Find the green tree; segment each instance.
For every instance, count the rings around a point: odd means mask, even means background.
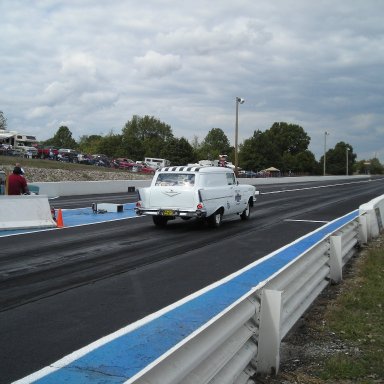
[[[240,147],[239,156],[239,164],[241,168],[249,170],[261,170],[273,166],[279,169],[284,173],[293,172],[300,172],[313,173],[317,168],[317,163],[314,156],[308,149],[310,139],[304,129],[298,125],[281,122],[279,123],[275,122],[266,132],[255,131],[253,136],[245,141]]]
[[[379,159],[375,157],[370,160],[370,167],[369,165],[370,173],[373,174],[384,174],[384,168],[382,164],[380,163]]]
[[[239,146],[239,153],[238,155],[240,168],[247,170],[251,170],[256,171],[260,170],[260,165],[263,161],[262,156],[259,149],[259,143],[262,137],[262,133],[259,129],[258,131],[254,131],[252,138],[247,139],[241,144]]]
[[[140,116],[133,116],[132,120],[127,122],[125,126],[122,131],[122,145],[128,158],[139,160],[143,160],[145,156],[145,151],[144,142],[141,135],[140,130]]]
[[[179,139],[177,138],[173,138],[167,141],[164,146],[161,152],[161,157],[170,160],[172,165],[185,165],[189,163],[193,163],[197,161],[197,158],[194,150],[190,143],[183,137]]]
[[[284,175],[291,174],[291,173],[296,174],[302,174],[315,173],[317,166],[317,162],[313,153],[309,150],[305,150],[296,154],[292,154],[289,152],[284,152],[282,158],[282,163],[280,169]]]
[[[197,153],[201,146],[201,144],[199,142],[198,136],[195,135],[192,140],[192,143],[191,143],[193,150]]]
[[[347,156],[348,158],[348,174],[352,174],[356,158],[356,154],[354,154],[352,146],[343,142],[338,142],[333,149],[329,149],[326,153],[326,173],[333,175],[339,175],[346,174],[347,162]],[[320,163],[323,163],[324,159],[323,155],[320,160]]]
[[[122,146],[130,158],[137,160],[143,160],[145,156],[148,157],[160,157],[162,149],[167,142],[169,140],[173,138],[173,134],[170,126],[153,117],[147,116],[142,117],[134,115],[132,119],[126,123],[122,131]]]
[[[309,150],[305,150],[295,155],[296,163],[295,168],[292,169],[293,172],[300,173],[314,173],[318,166],[318,164],[313,153]]]
[[[53,138],[46,140],[43,144],[47,145],[48,146],[52,146],[62,148],[77,149],[77,142],[72,138],[72,134],[68,127],[64,126],[61,126],[56,133]]]
[[[222,129],[218,128],[212,128],[207,135],[201,144],[198,150],[198,155],[200,159],[218,160],[220,154],[226,154],[230,156],[232,155],[232,149],[229,141]]]
[[[87,136],[89,135],[84,135],[80,137],[79,142],[78,148],[82,153],[87,154],[95,154],[99,152],[99,150],[103,137],[99,135],[93,135]]]
[[[270,136],[265,132],[259,130],[254,132],[253,136],[250,138],[245,140],[239,147],[239,164],[242,169],[248,170],[259,171],[272,166],[279,168],[282,162],[278,146],[272,141]]]
[[[356,163],[355,165],[355,169],[357,173],[362,174],[384,174],[384,167],[377,158],[373,158],[369,160],[362,160]]]
[[[101,140],[97,142],[96,149],[96,153],[103,154],[111,158],[128,157],[124,150],[122,143],[122,134],[115,134],[111,131],[109,134],[101,138]]]
[[[281,155],[286,152],[287,152],[293,155],[307,150],[310,142],[310,138],[301,126],[293,124],[289,124],[284,122],[275,122],[270,129],[265,132],[269,137],[271,141],[273,141],[278,148]]]
[[[7,120],[4,115],[2,111],[0,111],[0,129],[2,130],[6,130],[7,128]]]

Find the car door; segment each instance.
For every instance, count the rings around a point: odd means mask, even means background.
[[[228,214],[229,213],[233,214],[242,212],[246,209],[248,201],[248,196],[245,192],[245,190],[242,186],[238,184],[235,176],[233,172],[228,172],[226,175],[228,184],[232,191],[230,199],[231,199],[228,204],[230,206]]]
[[[238,208],[243,206],[242,202],[241,201],[243,197],[241,193],[241,190],[237,184],[236,179],[236,178],[233,172],[232,171],[226,173],[226,179],[228,187],[228,192],[227,211],[226,213],[230,214],[239,213],[237,212],[244,210],[240,208]]]

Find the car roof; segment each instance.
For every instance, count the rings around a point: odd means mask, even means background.
[[[170,167],[165,167],[157,170],[158,173],[163,172],[190,172],[209,173],[224,173],[233,172],[231,168],[224,167],[206,166],[174,166]]]

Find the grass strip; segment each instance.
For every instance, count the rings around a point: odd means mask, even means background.
[[[343,283],[342,293],[329,304],[325,314],[324,331],[335,336],[350,346],[347,352],[341,351],[327,358],[316,375],[327,382],[341,382],[347,380],[359,383],[384,383],[384,318],[383,314],[384,298],[384,239],[380,239],[372,243],[367,251],[363,251],[356,261],[355,276]]]

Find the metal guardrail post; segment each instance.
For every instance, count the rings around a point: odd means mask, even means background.
[[[368,242],[368,230],[367,226],[368,226],[366,213],[363,213],[363,214],[359,216],[359,239],[361,244],[367,244]]]
[[[342,279],[342,268],[343,264],[342,259],[342,236],[330,236],[330,276],[331,280],[335,283],[339,283]]]
[[[371,211],[367,211],[368,221],[368,239],[370,240],[379,236],[379,228],[377,223],[375,211],[373,210],[369,210]]]
[[[282,291],[264,289],[262,293],[261,297],[260,318],[259,333],[257,362],[257,371],[260,373],[271,374],[277,374],[279,368],[280,358],[281,325],[282,303]]]

